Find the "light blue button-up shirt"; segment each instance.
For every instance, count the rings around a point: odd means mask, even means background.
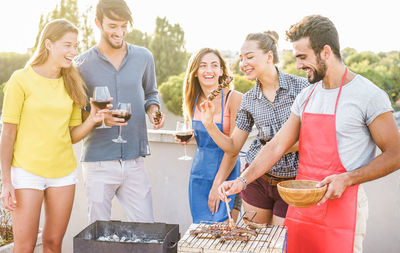
[[[76,62],[83,78],[88,88],[88,96],[92,97],[94,87],[99,86],[107,86],[113,99],[112,103],[115,110],[119,102],[129,102],[132,106],[132,118],[128,121],[128,125],[122,127],[122,137],[128,141],[123,144],[112,142],[112,139],[117,137],[119,127],[115,126],[105,129],[93,129],[83,141],[83,147],[81,161],[86,162],[113,160],[127,160],[149,155],[150,153],[147,136],[147,130],[145,118],[145,111],[151,104],[155,104],[159,105],[159,101],[156,81],[154,60],[150,51],[145,48],[126,43],[127,45],[127,52],[118,71],[105,56],[101,54],[96,46],[76,58]]]

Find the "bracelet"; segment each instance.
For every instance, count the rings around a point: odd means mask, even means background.
[[[242,190],[245,190],[247,186],[247,182],[245,178],[241,176],[240,176],[236,178],[238,180],[244,184],[244,186]]]

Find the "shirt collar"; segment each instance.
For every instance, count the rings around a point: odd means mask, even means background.
[[[281,89],[289,90],[289,87],[286,74],[283,72],[277,67],[276,66],[276,70],[278,71],[278,78],[279,86],[278,90]],[[253,98],[256,99],[261,99],[262,97],[261,83],[260,82],[257,78],[256,81],[256,85],[254,95],[253,93]]]
[[[133,48],[134,47],[129,44],[130,43],[124,42],[126,46],[127,50],[126,54],[120,65],[119,70],[122,69],[123,66],[125,62],[128,55],[132,54]],[[109,62],[109,61],[100,51],[97,45],[93,47],[94,51],[98,57],[102,59],[107,62]]]

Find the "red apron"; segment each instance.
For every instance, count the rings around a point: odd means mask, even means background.
[[[297,208],[289,206],[285,223],[288,228],[288,238],[287,253],[293,253],[297,252],[306,253],[348,253],[353,252],[356,218],[358,185],[348,187],[339,199],[328,200],[322,205],[317,205],[307,208]],[[296,179],[304,179],[321,181],[326,177],[333,174],[339,174],[347,171],[342,164],[339,156],[336,135],[335,117],[338,102],[342,88],[347,72],[346,68],[336,101],[334,115],[322,114],[306,113],[305,109],[311,96],[315,89],[316,84],[307,99],[303,110],[299,142],[299,162],[298,173]]]

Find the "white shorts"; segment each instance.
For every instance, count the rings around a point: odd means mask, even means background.
[[[64,177],[58,178],[48,178],[39,176],[31,173],[21,168],[11,167],[11,176],[12,184],[15,189],[24,189],[26,188],[31,189],[44,190],[49,187],[59,187],[76,184],[77,180],[77,173],[76,169],[70,174]]]

